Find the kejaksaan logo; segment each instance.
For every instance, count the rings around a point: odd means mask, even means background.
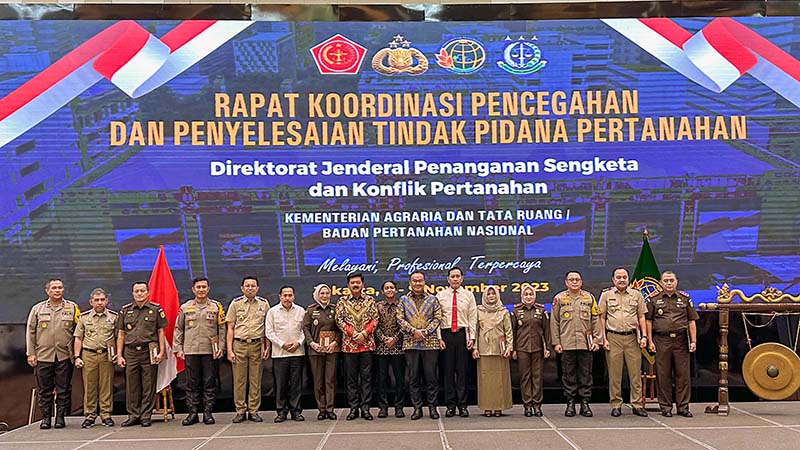
[[[507,42],[503,51],[503,61],[497,61],[497,65],[502,69],[510,73],[518,75],[526,75],[536,72],[546,66],[547,62],[541,58],[542,53],[539,47],[532,42],[536,40],[536,36],[532,37],[530,41],[526,41],[521,35],[518,40],[513,40],[508,36],[504,39]]]

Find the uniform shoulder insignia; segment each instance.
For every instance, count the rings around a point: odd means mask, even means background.
[[[545,308],[544,305],[537,303],[536,303],[533,305],[537,308],[543,309]]]
[[[522,307],[525,305],[521,302],[519,303],[514,304],[514,308]]]
[[[601,292],[604,292],[612,290],[614,287],[615,286],[611,286],[609,287],[608,287],[602,290],[604,291]]]
[[[132,302],[127,304],[126,304],[122,307],[123,309],[127,308],[132,307],[134,303]]]
[[[118,313],[112,310],[108,309],[106,309],[106,312],[111,315],[114,316],[118,315]]]
[[[687,292],[683,291],[678,291],[680,295],[682,295],[686,297],[690,297],[690,296]]]
[[[93,309],[88,309],[90,310],[87,310],[81,313],[81,316],[87,315],[93,311]]]

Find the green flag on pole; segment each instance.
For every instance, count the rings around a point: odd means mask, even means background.
[[[631,287],[639,290],[646,300],[653,294],[663,290],[660,284],[660,277],[661,273],[657,265],[656,261],[649,243],[649,232],[645,229],[643,233],[641,251],[633,274],[631,278]],[[648,350],[643,348],[642,353],[647,360],[651,365],[655,363],[654,356],[650,354]]]
[[[660,292],[662,289],[660,285],[660,277],[661,273],[659,269],[649,243],[649,232],[645,229],[643,233],[642,241],[642,248],[631,279],[631,287],[638,289],[646,299],[655,292]]]

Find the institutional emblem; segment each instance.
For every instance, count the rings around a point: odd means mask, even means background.
[[[373,58],[371,63],[372,67],[375,71],[384,75],[392,75],[404,73],[411,75],[418,75],[427,71],[429,64],[427,59],[422,52],[417,49],[410,46],[410,42],[398,33],[388,45],[389,46],[378,51]]]
[[[503,53],[503,61],[497,61],[497,65],[502,69],[510,73],[518,75],[525,75],[533,73],[545,67],[548,62],[541,58],[542,54],[541,50],[533,41],[537,40],[535,36],[529,41],[520,36],[518,40],[512,40],[508,35],[505,39],[506,43]]]
[[[485,62],[485,52],[484,47],[479,41],[468,38],[455,38],[445,43],[436,55],[438,65],[454,73],[463,75],[473,73],[481,69]]]
[[[339,34],[338,34],[310,48],[310,51],[321,74],[357,74],[364,59],[367,49],[355,42]]]

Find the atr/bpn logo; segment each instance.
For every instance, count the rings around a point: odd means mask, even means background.
[[[357,74],[364,59],[367,49],[355,42],[339,34],[338,34],[310,48],[310,51],[321,74]]]

